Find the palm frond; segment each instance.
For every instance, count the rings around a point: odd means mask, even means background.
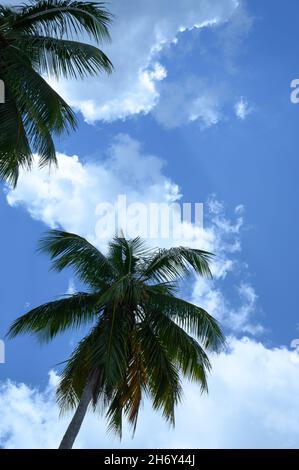
[[[131,240],[126,240],[125,238],[115,237],[109,244],[109,252],[108,256],[112,263],[117,267],[119,274],[124,275],[131,273],[131,274],[135,273],[136,269],[140,260],[144,259],[150,251],[146,245],[144,241],[137,237]]]
[[[101,306],[98,305],[99,294],[76,293],[70,296],[54,301],[42,305],[33,309],[24,315],[15,320],[9,330],[8,335],[11,338],[24,333],[31,333],[38,334],[39,338],[45,341],[51,340],[58,334],[70,328],[77,328],[95,318],[95,315],[101,311]]]
[[[41,240],[39,248],[50,255],[54,268],[60,271],[67,267],[73,268],[80,279],[91,288],[92,293],[80,293],[40,306],[16,320],[9,331],[10,338],[27,331],[47,341],[68,328],[75,328],[91,321],[94,325],[89,333],[78,345],[64,367],[57,393],[57,400],[62,411],[76,407],[86,390],[90,395],[93,407],[105,413],[109,430],[122,435],[123,419],[127,419],[135,431],[143,395],[150,396],[154,410],[160,410],[167,421],[175,424],[175,409],[182,396],[181,378],[185,377],[198,383],[202,392],[207,390],[207,375],[211,368],[207,351],[219,351],[225,342],[218,322],[203,309],[176,296],[181,277],[193,270],[202,275],[209,275],[209,262],[211,255],[204,251],[181,247],[168,250],[149,250],[139,238],[131,240],[116,237],[111,241],[107,257],[81,236],[53,229]],[[92,384],[92,388],[85,387],[87,383]]]
[[[104,3],[100,2],[61,0],[37,0],[31,4],[15,7],[16,17],[14,28],[27,33],[48,36],[53,36],[58,38],[67,37],[71,37],[72,35],[85,32],[98,42],[110,39],[108,28],[112,19],[112,15],[107,10]]]
[[[175,296],[159,292],[158,293],[155,286],[150,286],[146,288],[149,293],[148,302],[148,307],[149,311],[157,311],[178,323],[183,328],[189,333],[201,341],[205,348],[214,351],[218,351],[225,346],[225,339],[223,335],[219,324],[209,313],[202,308]]]
[[[51,86],[46,81],[40,74],[33,69],[26,56],[21,55],[20,51],[14,47],[9,47],[7,52],[10,56],[10,60],[9,67],[6,67],[3,78],[17,106],[25,120],[27,116],[35,117],[31,109],[33,107],[40,128],[46,128],[51,132],[59,134],[63,132],[76,128],[76,119],[72,110]]]
[[[116,405],[113,415],[110,416],[109,430],[110,428],[121,435],[121,422],[118,418],[119,414],[119,406],[123,409],[126,416],[129,422],[133,427],[133,434],[135,433],[143,392],[146,392],[148,379],[147,368],[142,349],[138,339],[136,329],[131,334],[129,339],[130,343],[130,349],[128,365],[125,382],[118,387]],[[108,418],[111,411],[109,408]]]
[[[82,340],[79,343],[68,360],[64,369],[60,377],[60,381],[57,390],[56,395],[58,404],[62,414],[67,411],[76,407],[80,399],[86,384],[90,379],[91,376],[95,376],[97,380],[97,393],[94,397],[95,403],[104,393],[104,383],[101,371],[101,364],[93,362],[94,353],[94,349],[99,340],[99,334],[101,330],[100,323],[99,321],[96,326],[92,328],[88,335]]]
[[[108,258],[84,238],[74,234],[58,230],[51,230],[40,240],[39,247],[40,251],[48,253],[53,261],[52,265],[53,269],[60,271],[67,267],[71,267],[75,269],[75,274],[85,283],[89,285],[93,288],[101,288],[108,285],[115,276],[115,268]]]
[[[168,347],[163,344],[162,340],[153,330],[148,321],[143,321],[138,326],[138,339],[141,345],[147,369],[148,381],[147,386],[153,402],[153,407],[156,411],[161,409],[165,419],[174,425],[175,421],[175,406],[180,402],[182,391],[179,374],[179,370],[176,364],[172,361],[168,351]]]
[[[178,325],[171,319],[157,311],[148,311],[146,317],[153,331],[160,339],[165,348],[166,348],[170,358],[175,363],[182,374],[191,380],[196,381],[200,384],[202,391],[207,391],[207,380],[206,375],[208,371],[210,371],[211,366],[207,355],[203,349],[197,341],[189,335]]]
[[[189,274],[192,270],[196,273],[202,276],[211,277],[211,273],[209,263],[213,255],[210,253],[202,250],[183,247],[176,247],[168,249],[161,249],[157,251],[144,268],[143,275],[145,278],[150,279],[157,280],[158,282],[169,281],[180,278]]]
[[[93,45],[74,40],[79,34],[88,35],[97,43],[110,39],[108,28],[113,17],[102,2],[62,0],[29,0],[29,3],[10,7],[0,5],[0,79],[5,82],[6,102],[1,106],[0,119],[0,177],[9,181],[14,187],[17,183],[20,168],[31,169],[33,152],[40,155],[40,166],[57,164],[53,136],[76,129],[76,118],[72,110],[40,74],[53,75],[57,78],[64,77],[73,77],[80,78],[97,74],[102,71],[110,73],[114,67],[104,52]]]
[[[108,432],[112,432],[118,435],[120,439],[122,438],[123,418],[123,410],[124,408],[122,398],[123,389],[117,389],[114,394],[111,400],[106,414],[106,418],[108,423]]]
[[[0,178],[5,179],[14,186],[16,185],[19,174],[19,167],[30,168],[33,157],[21,114],[16,106],[15,102],[11,95],[10,90],[6,88],[6,99],[5,103],[0,105]]]
[[[54,76],[57,80],[61,77],[70,78],[83,78],[89,76],[97,75],[101,70],[111,74],[113,66],[108,57],[99,49],[92,45],[80,42],[63,39],[59,39],[50,37],[36,36],[32,37],[25,37],[22,41],[22,46],[30,57],[33,58],[35,66],[40,72],[50,76]]]
[[[113,308],[114,309],[105,311],[101,325],[101,332],[99,337],[99,341],[94,350],[94,361],[102,364],[105,381],[110,388],[114,384],[124,382],[126,372],[128,365],[128,353],[129,337],[132,326],[133,318],[125,314],[121,309]]]

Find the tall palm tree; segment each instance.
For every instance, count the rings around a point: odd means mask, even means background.
[[[0,6],[0,78],[5,84],[5,103],[0,105],[0,178],[5,178],[15,185],[17,181],[20,167],[30,168],[34,152],[40,155],[40,165],[54,163],[56,159],[53,135],[76,128],[76,121],[74,113],[64,100],[51,87],[44,77],[82,77],[96,74],[100,71],[111,72],[112,64],[106,55],[98,48],[90,44],[74,41],[73,37],[85,32],[97,43],[110,38],[108,28],[111,18],[103,3],[67,0],[32,0],[28,3],[17,6]]]
[[[91,330],[80,342],[65,365],[57,392],[58,402],[62,410],[77,409],[62,440],[60,448],[71,448],[77,435],[89,405],[106,410],[109,428],[121,435],[123,414],[135,428],[143,394],[151,397],[154,410],[161,410],[165,419],[174,424],[174,410],[181,397],[181,377],[185,376],[199,383],[202,391],[207,390],[207,371],[211,368],[206,351],[217,351],[225,341],[217,321],[203,309],[176,296],[179,281],[192,271],[204,276],[210,276],[209,262],[211,254],[201,250],[182,247],[151,250],[139,239],[114,238],[109,245],[108,255],[105,255],[83,238],[74,234],[52,230],[40,241],[40,249],[48,253],[53,261],[53,268],[59,271],[71,266],[81,281],[90,287],[87,292],[78,292],[61,299],[41,305],[17,319],[12,325],[8,334],[12,337],[27,332],[35,334],[44,341],[52,340],[57,334],[71,328],[76,328],[91,321]]]

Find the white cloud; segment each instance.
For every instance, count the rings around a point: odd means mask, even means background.
[[[212,265],[212,270],[214,279],[212,282],[201,277],[197,277],[192,288],[191,301],[203,307],[216,318],[220,321],[223,326],[235,333],[248,333],[254,335],[258,335],[264,333],[264,328],[256,320],[258,312],[258,299],[253,287],[241,278],[238,283],[232,286],[237,295],[237,299],[233,302],[224,294],[223,283],[229,274],[237,272],[240,268],[240,264],[236,256],[241,250],[241,243],[240,238],[244,222],[243,217],[244,209],[243,205],[236,206],[235,213],[237,217],[235,221],[228,219],[225,214],[224,205],[213,196],[208,200],[207,207],[209,214],[209,224],[208,231],[210,235],[211,245],[210,250],[216,254],[216,258]],[[247,267],[241,265],[243,278],[248,274]]]
[[[225,119],[224,107],[230,98],[231,92],[229,84],[231,75],[236,72],[236,58],[242,49],[242,42],[250,30],[252,21],[242,0],[180,0],[174,9],[171,0],[130,0],[126,2],[115,0],[110,8],[115,17],[111,29],[112,42],[101,46],[112,60],[115,70],[111,76],[89,77],[83,81],[62,79],[57,82],[51,77],[49,82],[66,100],[75,109],[81,112],[87,122],[92,123],[98,120],[109,122],[152,111],[157,121],[167,128],[177,127],[190,122],[198,121],[202,129],[212,126]],[[209,45],[204,45],[205,55],[208,59],[197,76],[190,78],[190,71],[184,72],[186,54],[189,48],[194,48],[193,54],[195,58],[201,53],[202,41],[200,36],[195,44],[189,36],[180,50],[179,47],[190,31],[195,29],[202,30],[207,27],[214,28],[216,47],[210,49]],[[241,100],[235,106],[237,117],[246,116],[248,112]],[[168,66],[172,80],[164,80],[169,74],[164,62],[170,46],[174,48]],[[219,69],[210,70],[212,63],[222,64],[221,77],[226,76],[227,80],[215,81],[215,76],[219,78]],[[180,65],[181,71],[178,77],[172,74],[172,64]],[[17,4],[18,0],[8,0],[8,3]],[[192,73],[197,72],[195,66]],[[218,55],[215,60],[215,51]]]
[[[37,159],[32,172],[21,171],[18,186],[14,189],[7,189],[7,201],[12,207],[23,206],[33,218],[41,221],[50,227],[62,227],[67,231],[77,233],[87,238],[93,243],[105,250],[107,241],[116,233],[108,230],[106,239],[98,236],[103,233],[98,230],[99,218],[97,211],[99,203],[115,203],[119,195],[125,195],[128,203],[144,203],[148,208],[150,203],[162,203],[167,204],[180,201],[181,196],[179,186],[163,174],[164,162],[156,156],[144,154],[141,144],[126,135],[119,135],[113,142],[108,152],[109,158],[103,158],[100,163],[81,163],[79,157],[58,154],[59,168],[39,169]],[[263,331],[259,325],[252,322],[256,309],[256,299],[249,296],[250,291],[245,289],[243,278],[247,276],[247,267],[242,266],[241,277],[239,272],[238,254],[241,249],[240,237],[243,225],[243,205],[238,205],[232,220],[225,215],[225,206],[212,195],[204,205],[204,228],[188,222],[181,223],[182,234],[178,239],[160,237],[148,241],[155,246],[186,245],[203,249],[215,253],[216,257],[212,265],[214,280],[195,279],[192,296],[193,301],[206,308],[219,319],[232,331],[238,331],[255,334]],[[221,284],[232,272],[237,276],[235,289],[239,290],[239,307],[233,307],[222,292]]]
[[[249,284],[242,281],[235,288],[237,299],[233,303],[224,295],[219,283],[215,282],[211,283],[201,278],[197,278],[193,288],[191,300],[196,304],[200,304],[204,308],[212,315],[219,320],[221,324],[229,330],[235,333],[245,333],[253,335],[259,335],[265,332],[264,327],[256,321],[258,310],[257,296],[253,287]]]
[[[182,404],[178,407],[176,415],[176,429],[170,429],[163,421],[159,414],[154,413],[146,401],[141,412],[135,437],[132,441],[130,430],[125,430],[122,443],[112,436],[107,435],[104,419],[98,415],[89,414],[86,419],[76,442],[76,447],[85,448],[211,448],[297,448],[299,437],[298,421],[299,407],[298,397],[299,389],[299,361],[293,361],[294,353],[284,348],[271,350],[260,343],[246,339],[240,340],[232,339],[229,351],[213,358],[213,367],[209,382],[209,394],[201,396],[197,386],[186,382],[184,389],[185,393]],[[51,373],[49,386],[43,391],[38,391],[23,384],[2,381],[0,388],[1,407],[0,412],[0,446],[7,448],[56,448],[69,422],[70,416],[59,419],[58,411],[53,398],[53,389],[57,382],[55,374]]]
[[[81,163],[78,156],[57,155],[58,161],[58,167],[39,169],[37,157],[31,172],[21,171],[17,189],[8,189],[7,200],[11,206],[23,205],[34,219],[40,220],[51,227],[63,226],[67,231],[80,233],[96,243],[96,228],[99,217],[96,215],[98,203],[115,203],[119,195],[125,195],[128,203],[138,202],[145,203],[153,202],[169,203],[180,199],[179,187],[163,174],[163,161],[157,157],[144,154],[139,143],[126,135],[119,135],[114,141],[107,153],[99,163]],[[114,236],[111,232],[107,237]]]
[[[237,117],[241,120],[245,120],[245,119],[251,112],[251,108],[250,108],[247,100],[242,97],[236,102],[236,103],[234,107],[235,113]]]
[[[235,0],[179,0],[174,9],[171,0],[130,0],[126,2],[116,0],[111,5],[111,9],[115,16],[114,24],[111,29],[112,43],[103,47],[115,66],[113,76],[87,79],[83,82],[62,80],[58,83],[50,82],[72,106],[81,111],[88,122],[92,122],[96,120],[111,121],[140,113],[148,113],[154,108],[159,99],[158,83],[166,77],[167,71],[161,60],[161,53],[167,50],[170,44],[176,44],[178,34],[192,29],[222,24],[231,18],[239,3]]]
[[[238,71],[238,67],[236,64],[236,57],[240,55],[246,51],[246,47],[244,47],[244,41],[249,34],[253,23],[253,19],[248,10],[246,4],[250,5],[250,2],[238,1],[238,7],[234,9],[229,21],[226,22],[224,27],[219,32],[219,44],[223,53],[223,64],[230,74],[234,74]]]
[[[21,170],[18,184],[15,189],[6,187],[6,196],[8,204],[14,207],[23,206],[35,220],[40,220],[50,227],[62,227],[68,231],[78,233],[103,246],[106,242],[99,239],[96,232],[98,219],[97,208],[99,203],[108,202],[115,203],[119,195],[125,195],[128,203],[136,202],[148,204],[153,203],[164,203],[169,204],[180,201],[181,195],[179,186],[164,174],[164,161],[157,156],[144,154],[141,143],[122,133],[115,138],[107,153],[99,163],[82,163],[78,156],[57,155],[58,161],[57,167],[39,169],[37,157],[31,171]],[[182,238],[178,240],[159,238],[159,243],[166,246],[173,244],[187,243],[191,246],[199,246],[203,249],[217,252],[220,261],[214,263],[215,274],[220,278],[231,268],[231,261],[226,259],[226,255],[236,253],[240,248],[239,234],[243,223],[243,216],[238,213],[235,223],[226,217],[223,204],[213,195],[204,206],[204,218],[205,228],[186,222],[182,222]],[[115,234],[110,233],[107,239]]]
[[[250,30],[252,23],[252,19],[247,11],[244,2],[238,2],[238,6],[234,9],[228,20],[219,25],[216,21],[208,44],[202,34],[197,36],[197,41],[183,37],[184,45],[173,50],[170,57],[175,59],[178,64],[183,59],[184,66],[180,66],[180,71],[178,75],[171,73],[173,68],[169,67],[169,75],[173,78],[168,78],[157,84],[157,88],[160,97],[157,105],[153,108],[152,112],[157,122],[167,128],[173,128],[188,124],[192,122],[197,122],[201,130],[205,129],[227,120],[231,113],[231,108],[237,82],[232,81],[238,72],[237,59],[244,49],[243,43]],[[243,97],[235,105],[235,113],[239,119],[244,119],[252,111],[247,102]],[[194,63],[190,73],[189,60]]]
[[[230,98],[232,90],[228,84],[232,75],[236,72],[236,58],[242,49],[242,42],[249,32],[252,22],[243,0],[180,0],[174,9],[171,0],[129,0],[125,2],[116,0],[109,6],[115,17],[111,29],[112,42],[101,46],[112,60],[115,70],[111,76],[89,77],[83,81],[62,79],[57,82],[51,77],[49,82],[65,99],[75,109],[83,114],[85,120],[90,123],[100,120],[107,122],[153,111],[157,121],[169,129],[190,122],[198,121],[201,128],[205,129],[225,119],[224,107]],[[198,37],[196,45],[189,36],[180,50],[179,47],[190,31],[195,29],[202,30],[208,27],[212,28],[215,33],[214,48],[204,45],[205,55],[208,59],[197,76],[190,78],[190,71],[184,72],[186,54],[189,48],[194,48],[193,54],[195,58],[201,53],[202,38]],[[244,101],[235,104],[236,115],[242,119],[249,113]],[[170,46],[174,48],[168,67],[171,77],[170,81],[164,79],[168,76],[168,71],[164,62]],[[219,75],[219,69],[211,70],[210,65],[220,63],[223,69],[220,73],[227,80],[215,80]],[[180,75],[172,74],[172,64],[180,65],[181,70]],[[11,4],[18,4],[18,0],[7,0]],[[197,72],[195,66],[191,73]],[[215,60],[215,53],[219,54]]]
[[[233,88],[233,78],[238,71],[237,58],[243,50],[242,44],[249,32],[252,24],[252,19],[247,11],[244,2],[239,2],[230,17],[217,28],[217,21],[213,26],[213,35],[209,36],[208,44],[202,34],[197,36],[197,40],[184,41],[184,46],[178,51],[172,51],[176,61],[180,63],[181,57],[185,61],[178,76],[170,72],[171,77],[157,84],[157,89],[160,96],[159,101],[152,112],[158,123],[167,128],[174,128],[193,122],[198,122],[200,129],[205,129],[227,120],[231,112],[231,103],[236,92]],[[244,119],[251,111],[247,102],[243,97],[235,105],[235,113],[239,119]],[[190,70],[188,58],[194,61],[194,67]],[[195,75],[196,70],[200,71]],[[197,63],[199,55],[199,64]]]
[[[158,123],[167,128],[175,128],[191,122],[198,121],[201,128],[204,129],[216,124],[223,119],[223,108],[228,98],[228,93],[225,84],[218,83],[212,84],[204,80],[197,77],[189,77],[187,79],[174,82],[165,82],[159,87],[160,95],[159,105],[153,110],[153,114]]]

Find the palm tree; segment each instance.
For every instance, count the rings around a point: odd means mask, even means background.
[[[62,411],[76,409],[74,416],[62,440],[60,448],[71,448],[77,435],[89,405],[105,410],[109,429],[121,434],[123,414],[135,429],[139,410],[143,395],[151,397],[154,410],[161,410],[165,419],[174,424],[174,410],[181,397],[181,377],[185,376],[199,383],[202,391],[207,390],[207,373],[211,366],[206,351],[217,351],[225,342],[217,321],[203,309],[176,296],[179,281],[192,271],[203,276],[210,276],[209,261],[212,255],[205,251],[181,247],[166,249],[148,249],[140,239],[113,238],[106,256],[83,238],[74,234],[52,230],[40,241],[40,249],[48,253],[53,261],[53,268],[59,271],[71,266],[81,281],[90,287],[87,292],[78,292],[61,299],[41,305],[17,319],[12,325],[8,334],[11,338],[25,332],[36,334],[41,340],[50,341],[59,333],[91,322],[90,332],[81,340],[65,365],[57,392],[57,399]]]
[[[85,32],[97,43],[109,38],[108,26],[111,20],[111,15],[105,8],[103,3],[67,0],[33,0],[28,3],[13,7],[0,5],[0,78],[5,84],[5,103],[0,105],[0,177],[8,180],[15,185],[17,181],[20,167],[30,168],[34,152],[40,155],[40,165],[55,163],[56,159],[53,135],[76,128],[76,120],[73,111],[45,80],[44,75],[58,79],[62,77],[82,77],[96,74],[100,71],[111,72],[112,64],[106,55],[98,48],[90,44],[74,41],[73,37]]]

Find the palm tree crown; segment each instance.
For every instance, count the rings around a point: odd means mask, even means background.
[[[30,169],[33,152],[39,153],[41,166],[56,161],[55,149],[52,136],[76,128],[75,115],[67,104],[51,87],[43,77],[45,75],[57,78],[64,77],[82,77],[96,74],[100,71],[112,72],[112,64],[106,55],[98,48],[90,44],[74,41],[73,37],[81,33],[86,33],[98,43],[109,38],[108,26],[111,20],[111,16],[102,3],[67,0],[33,0],[28,3],[13,7],[0,5],[0,78],[5,84],[5,103],[0,105],[0,177],[10,180],[11,184],[16,184],[20,165]]]
[[[78,292],[61,299],[37,307],[14,322],[9,333],[11,337],[27,332],[36,334],[44,341],[50,340],[66,329],[79,327],[87,322],[92,322],[91,331],[80,342],[67,362],[62,374],[57,393],[58,401],[63,410],[77,407],[89,383],[90,393],[88,400],[106,410],[109,428],[119,433],[122,429],[122,419],[124,414],[135,428],[143,395],[150,396],[155,410],[161,410],[166,419],[174,424],[175,405],[180,401],[182,389],[181,380],[184,376],[199,383],[202,391],[207,390],[207,372],[211,368],[206,351],[217,351],[225,342],[217,321],[203,309],[176,296],[179,281],[192,271],[204,276],[210,276],[209,262],[212,255],[205,251],[183,247],[164,249],[148,249],[140,239],[115,238],[110,242],[107,256],[81,237],[70,233],[55,230],[50,232],[41,240],[40,249],[50,254],[55,269],[59,271],[71,266],[82,282],[90,287],[87,292]]]

